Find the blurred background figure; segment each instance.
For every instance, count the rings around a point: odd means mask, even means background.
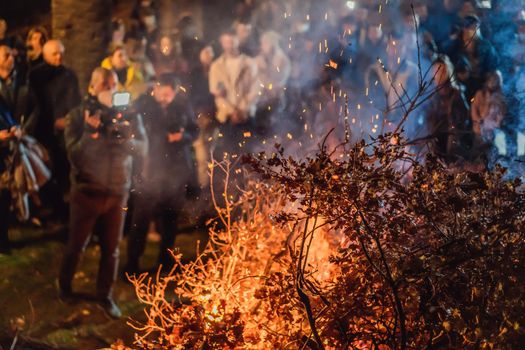
[[[223,52],[211,65],[209,77],[210,91],[214,96],[217,111],[216,118],[219,123],[222,136],[220,140],[221,145],[218,149],[217,159],[222,159],[224,153],[235,154],[249,152],[248,147],[251,135],[253,118],[255,114],[260,86],[257,79],[257,66],[253,58],[239,52],[239,41],[235,34],[228,32],[222,35],[220,40]]]
[[[18,127],[17,120],[20,116],[16,110],[18,104],[16,98],[18,94],[19,82],[17,82],[14,68],[15,60],[12,51],[8,46],[0,45],[0,177],[7,169],[7,158],[10,154],[9,140],[14,137]],[[8,236],[8,230],[10,223],[13,219],[11,212],[11,197],[10,190],[3,186],[7,185],[0,181],[0,254],[10,254],[11,250],[11,245]]]
[[[124,269],[128,273],[139,273],[139,259],[144,252],[150,222],[155,221],[156,227],[162,238],[158,258],[158,266],[162,265],[168,272],[175,263],[168,249],[173,249],[177,230],[177,221],[188,189],[195,184],[192,151],[192,144],[197,136],[197,128],[194,122],[194,115],[188,100],[179,91],[180,86],[171,75],[165,75],[156,80],[152,94],[145,94],[136,102],[136,108],[144,117],[144,122],[149,142],[149,151],[145,160],[141,167],[141,175],[135,186],[134,210],[128,240],[128,260]]]
[[[476,93],[473,99],[471,109],[471,116],[473,124],[473,131],[477,140],[477,145],[489,144],[493,141],[495,129],[500,127],[507,111],[505,97],[503,93],[503,82],[501,72],[496,71],[488,74],[483,88]]]
[[[437,91],[428,102],[425,108],[426,121],[425,125],[432,140],[430,147],[431,152],[450,163],[468,158],[472,144],[472,132],[469,105],[464,96],[454,77],[454,69],[452,64],[447,56],[441,55],[436,58],[432,65],[432,71],[433,83]]]
[[[170,75],[173,77],[186,78],[189,71],[188,64],[182,57],[181,54],[180,42],[176,41],[169,35],[162,35],[158,44],[155,48],[153,53],[152,62],[157,77],[164,75]]]
[[[110,41],[108,47],[110,49],[119,46],[123,46],[125,42],[126,34],[126,29],[124,21],[120,18],[113,18],[110,25]]]
[[[464,18],[462,27],[458,34],[457,38],[443,44],[444,51],[450,58],[454,65],[460,60],[461,56],[465,57],[470,66],[470,73],[468,81],[476,91],[483,87],[487,74],[498,69],[499,63],[499,58],[492,44],[482,36],[480,28],[481,22],[479,18],[475,15],[469,15]]]
[[[249,22],[245,20],[243,21],[239,20],[234,22],[233,27],[234,31],[239,42],[239,47],[238,49],[240,53],[251,57],[255,57],[259,52],[259,40],[254,30],[253,25]]]
[[[43,55],[43,45],[47,42],[49,37],[45,28],[41,27],[33,27],[29,32],[27,36],[26,42],[27,52],[27,70],[30,71],[37,66],[44,62]]]
[[[216,109],[213,95],[209,92],[209,77],[211,65],[215,56],[213,48],[208,45],[201,50],[199,57],[199,61],[200,65],[192,70],[190,76],[190,99],[196,115],[199,133],[194,145],[197,168],[197,174],[200,187],[204,190],[207,190],[209,184],[208,165],[210,158],[210,152],[212,152],[213,140],[216,135],[217,124],[215,119]]]
[[[57,223],[61,225],[67,223],[68,214],[67,197],[69,189],[69,164],[65,149],[64,132],[66,125],[66,116],[72,109],[80,104],[81,100],[77,77],[74,71],[64,66],[63,61],[65,49],[59,40],[48,40],[43,47],[43,63],[35,67],[29,74],[29,88],[35,113],[28,117],[28,124],[26,128],[48,151],[51,159],[52,169],[52,179],[42,190],[42,199],[49,212],[42,213],[50,224]]]
[[[137,65],[133,64],[130,60],[127,51],[125,47],[118,45],[112,48],[110,55],[101,62],[101,67],[114,71],[116,73],[118,80],[118,91],[127,91],[131,93],[133,100],[139,97],[141,93],[145,91],[145,80],[143,74]]]
[[[256,58],[259,80],[263,87],[263,92],[257,103],[257,112],[255,118],[255,130],[258,135],[265,136],[282,117],[281,115],[284,110],[286,104],[285,95],[287,85],[291,70],[291,64],[290,60],[281,47],[280,42],[280,37],[276,32],[270,31],[262,34],[260,44],[260,53]]]

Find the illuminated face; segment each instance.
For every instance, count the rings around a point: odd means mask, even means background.
[[[117,91],[117,79],[116,75],[112,71],[112,74],[104,79],[104,78],[101,74],[99,77],[92,85],[91,87],[93,95],[98,95],[103,92],[107,92],[111,94],[111,95]]]
[[[203,66],[210,66],[214,58],[214,52],[212,47],[211,46],[207,46],[201,50],[199,57],[201,64],[205,65]]]
[[[112,37],[112,41],[116,43],[121,43],[124,41],[125,35],[125,26],[123,25],[119,25],[119,26],[117,29],[113,31]]]
[[[462,39],[465,44],[471,43],[473,41],[479,36],[479,28],[476,24],[466,28],[462,31]]]
[[[236,33],[239,41],[241,42],[245,42],[250,36],[252,31],[252,27],[250,24],[238,23],[236,27]]]
[[[43,55],[45,60],[49,65],[56,66],[61,66],[63,62],[64,51],[64,47],[60,42],[56,41],[48,41],[44,46]]]
[[[382,34],[382,29],[378,26],[369,26],[367,32],[367,36],[370,41],[374,43],[378,42],[381,38],[383,33]]]
[[[41,42],[42,38],[42,33],[38,32],[33,32],[31,36],[28,41],[28,44],[31,46],[32,50],[41,50],[42,48]]]
[[[3,71],[11,72],[14,68],[14,63],[15,63],[13,54],[11,49],[7,46],[0,46],[0,69],[5,70]]]
[[[111,57],[111,63],[113,68],[117,70],[120,70],[126,68],[128,64],[128,57],[126,51],[123,49],[117,49],[113,54]]]
[[[157,25],[156,18],[154,15],[148,15],[141,18],[145,26],[148,31],[152,31],[156,29]]]
[[[229,55],[233,55],[237,52],[239,43],[238,44],[238,39],[234,36],[229,34],[225,34],[221,36],[220,40],[222,48],[225,54]]]
[[[272,41],[270,38],[263,36],[261,40],[261,49],[262,53],[266,55],[270,55],[273,51],[273,46],[274,46]]]
[[[491,91],[495,91],[499,89],[501,85],[501,78],[499,74],[495,73],[489,76],[486,83],[487,88]]]
[[[172,103],[176,95],[175,89],[173,87],[169,86],[156,84],[154,88],[153,95],[158,104],[163,108],[165,108]]]

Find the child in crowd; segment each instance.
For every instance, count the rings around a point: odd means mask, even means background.
[[[472,102],[471,109],[471,116],[473,124],[473,131],[477,138],[484,143],[491,142],[494,136],[495,129],[499,128],[503,120],[506,113],[506,106],[505,97],[502,90],[503,85],[501,72],[495,71],[488,74],[483,89],[477,91]]]

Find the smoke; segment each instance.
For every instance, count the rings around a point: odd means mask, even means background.
[[[251,10],[251,21],[256,38],[266,31],[273,30],[282,35],[281,46],[292,62],[292,71],[283,95],[286,99],[286,108],[275,113],[273,128],[258,137],[256,150],[267,149],[277,141],[298,155],[307,154],[333,128],[328,144],[336,144],[346,138],[345,127],[350,127],[352,141],[374,137],[394,129],[424,83],[432,90],[432,75],[430,71],[432,47],[423,28],[415,23],[421,17],[438,15],[432,11],[424,14],[422,7],[415,6],[415,15],[409,1],[345,1],[341,0],[307,1],[287,1],[270,0],[257,3]],[[496,134],[494,151],[490,155],[490,164],[503,163],[517,173],[516,158],[522,157],[525,150],[520,148],[525,139],[525,71],[522,60],[518,61],[519,50],[523,50],[525,40],[521,41],[517,37],[516,16],[523,8],[523,0],[479,2],[484,8],[490,5],[491,9],[477,9],[485,36],[496,48],[501,60],[501,69],[504,79],[504,91],[509,98],[507,115],[503,127]],[[414,109],[404,124],[405,136],[409,139],[417,139],[428,135],[424,107]],[[442,1],[427,1],[434,7]]]

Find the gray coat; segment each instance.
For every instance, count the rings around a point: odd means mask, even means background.
[[[97,139],[93,138],[91,129],[84,121],[84,106],[73,109],[68,115],[65,133],[66,148],[71,166],[71,182],[77,189],[87,192],[102,194],[110,194],[121,195],[129,191],[131,183],[133,156],[144,157],[147,152],[148,142],[141,116],[137,114],[129,117],[132,129],[132,137],[125,140],[116,140],[102,132]]]

